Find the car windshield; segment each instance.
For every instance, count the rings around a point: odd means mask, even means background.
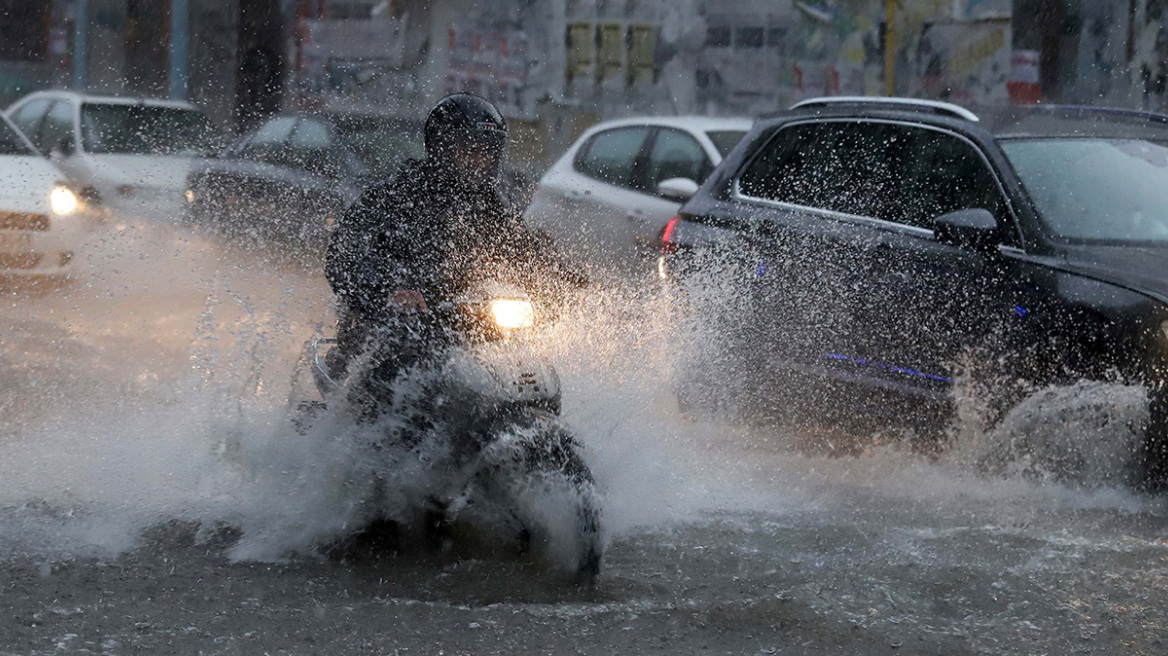
[[[373,176],[381,177],[390,174],[406,159],[423,156],[423,148],[419,128],[376,118],[338,120],[336,124],[338,136],[344,144],[369,170]]]
[[[87,103],[82,106],[82,129],[84,148],[87,152],[98,154],[125,154],[193,156],[206,152],[214,145],[216,134],[208,118],[200,112],[182,108],[124,104],[105,104]]]
[[[0,120],[0,155],[28,155],[32,154],[28,147],[21,138],[7,122]]]
[[[1133,139],[1060,138],[1004,141],[1003,148],[1041,214],[1043,222],[1057,235],[1065,239],[1119,242],[1148,242],[1168,245],[1168,142]]]
[[[724,157],[734,148],[747,132],[740,130],[718,130],[716,131],[707,131],[707,135],[714,144],[721,156]]]

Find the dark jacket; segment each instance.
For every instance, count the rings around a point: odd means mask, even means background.
[[[325,275],[341,301],[342,323],[348,317],[364,325],[384,321],[390,312],[389,299],[395,290],[417,290],[430,305],[457,297],[477,280],[495,278],[519,284],[538,299],[562,290],[563,285],[582,285],[585,278],[565,265],[554,251],[550,239],[529,229],[493,188],[471,188],[439,164],[425,161],[407,161],[393,178],[368,188],[359,200],[342,215],[330,240]]]

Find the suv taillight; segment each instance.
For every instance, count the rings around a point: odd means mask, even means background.
[[[680,214],[671,219],[665,226],[661,235],[663,253],[672,253],[676,251],[676,245],[672,240],[673,233],[680,218]]]

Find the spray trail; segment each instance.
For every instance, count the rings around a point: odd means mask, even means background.
[[[327,287],[316,277],[288,269],[258,267],[248,258],[193,235],[163,229],[124,226],[100,237],[114,248],[91,250],[88,281],[65,296],[25,300],[19,320],[6,310],[8,324],[32,326],[11,332],[46,364],[23,377],[37,386],[4,389],[9,408],[30,397],[58,402],[5,425],[0,457],[0,551],[7,554],[110,557],[138,546],[147,527],[174,519],[198,522],[208,530],[226,523],[243,533],[230,555],[236,559],[278,560],[343,534],[361,519],[361,490],[354,473],[370,466],[358,446],[364,437],[338,417],[326,418],[303,436],[292,425],[288,406],[306,387],[292,378],[302,343],[330,323]],[[679,413],[676,391],[687,365],[720,355],[719,325],[677,315],[672,299],[635,289],[587,293],[549,331],[544,348],[564,383],[564,419],[584,445],[583,453],[604,495],[605,522],[616,541],[718,514],[763,512],[775,516],[832,515],[860,500],[885,499],[883,512],[928,500],[940,514],[972,512],[992,523],[1038,516],[1051,507],[1080,507],[1142,512],[1155,507],[1114,483],[1112,461],[1093,456],[1085,478],[1032,476],[1045,453],[1065,453],[1065,444],[1101,444],[1143,420],[1139,410],[1126,409],[1137,393],[1086,386],[1037,398],[1005,423],[998,439],[979,432],[936,459],[894,442],[876,442],[853,457],[837,458],[809,448],[799,426],[749,426]],[[1088,431],[1089,416],[1068,410],[1075,405],[1115,407],[1115,419]],[[1018,434],[1028,439],[1023,465],[1002,464],[1021,453]],[[1060,425],[1040,419],[1051,407],[1066,417]],[[736,300],[714,280],[704,292]],[[167,249],[176,253],[170,261],[153,259]],[[1075,480],[1094,481],[1079,491]]]

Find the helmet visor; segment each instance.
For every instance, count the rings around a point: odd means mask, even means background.
[[[452,162],[456,168],[469,178],[476,181],[485,181],[496,177],[503,157],[506,143],[505,133],[499,130],[489,131],[471,130],[464,133],[462,138],[453,143],[450,154]]]

